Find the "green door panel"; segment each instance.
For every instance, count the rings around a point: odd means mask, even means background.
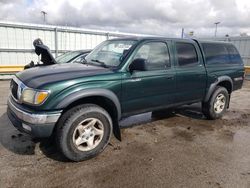
[[[172,104],[175,99],[174,91],[175,93],[175,73],[173,69],[169,69],[167,70],[151,71],[147,71],[135,72],[131,74],[131,72],[123,73],[122,78],[122,112],[125,114],[130,112],[132,113],[138,111],[145,111],[148,109],[154,108],[160,106]]]
[[[177,67],[176,70],[177,75],[176,82],[177,82],[176,87],[176,97],[177,103],[192,101],[196,101],[202,100],[205,94],[206,88],[206,84],[207,80],[206,71],[203,65],[199,65],[190,67]]]

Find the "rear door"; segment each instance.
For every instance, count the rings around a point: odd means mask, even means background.
[[[136,49],[130,62],[137,58],[142,58],[146,60],[146,71],[135,71],[131,73],[128,71],[122,75],[122,110],[124,114],[128,114],[145,111],[166,105],[172,104],[174,102],[175,80],[175,72],[171,63],[170,55],[169,50],[168,43],[164,41],[153,41],[149,42],[145,42]]]
[[[202,100],[205,94],[206,84],[207,79],[206,72],[201,54],[199,49],[196,43],[191,41],[189,42],[184,41],[186,42],[179,41],[181,42],[175,42],[175,57],[176,63],[175,61],[176,71],[176,103],[180,103],[193,102]]]

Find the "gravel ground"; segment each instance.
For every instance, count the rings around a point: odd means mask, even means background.
[[[204,119],[201,113],[199,104],[185,106],[177,110],[174,115],[157,119],[151,118],[151,113],[130,117],[121,122],[122,130],[122,143],[113,138],[104,152],[94,159],[78,163],[69,162],[58,153],[54,144],[48,140],[36,140],[15,130],[9,121],[6,114],[6,103],[8,95],[8,81],[0,81],[0,183],[0,187],[83,187],[110,187],[192,187],[250,187],[250,81],[245,81],[243,89],[235,92],[232,96],[230,109],[221,120],[211,121]]]

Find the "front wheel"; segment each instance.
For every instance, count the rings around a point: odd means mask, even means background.
[[[80,161],[88,159],[93,157],[99,154],[107,145],[110,139],[112,131],[112,121],[110,115],[102,108],[96,105],[92,104],[84,104],[73,108],[66,112],[61,118],[58,123],[57,132],[57,144],[61,152],[69,159],[73,161]]]
[[[202,110],[205,116],[209,119],[216,119],[221,118],[224,114],[228,105],[229,101],[229,96],[228,92],[225,87],[221,87],[217,86],[215,90],[211,97],[210,98],[208,102],[203,102],[202,106]]]

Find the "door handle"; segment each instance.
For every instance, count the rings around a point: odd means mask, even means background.
[[[141,78],[133,78],[129,81],[134,82],[142,81],[141,80]]]

